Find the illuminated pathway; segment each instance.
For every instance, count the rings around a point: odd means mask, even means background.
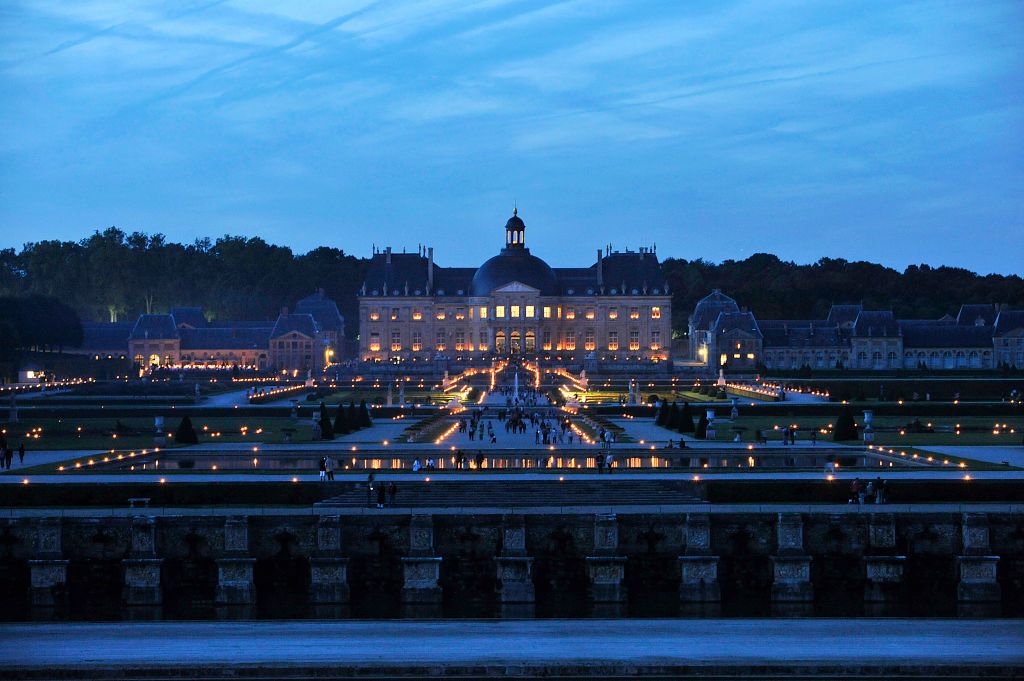
[[[594,674],[622,674],[622,670],[736,672],[745,667],[778,665],[797,675],[855,667],[881,674],[907,671],[943,673],[947,668],[976,673],[999,666],[1024,670],[1024,625],[1018,620],[791,619],[762,620],[572,620],[464,621],[172,622],[5,624],[0,642],[0,676],[16,677],[19,670],[43,670],[64,678],[101,678],[104,669],[118,667],[118,678],[144,677],[149,669],[174,669],[198,675],[227,666],[247,668],[245,676],[272,676],[272,669],[307,672],[329,668],[335,678],[371,673],[374,667],[394,673],[439,675],[472,673],[460,665],[488,665],[488,674],[557,672],[577,664]]]

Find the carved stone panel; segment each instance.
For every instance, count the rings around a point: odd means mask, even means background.
[[[706,555],[710,553],[710,542],[711,538],[710,523],[710,516],[706,514],[687,514],[685,529],[685,551],[686,555]]]
[[[247,517],[230,517],[225,521],[224,530],[224,551],[228,554],[248,554],[249,550],[248,523]]]

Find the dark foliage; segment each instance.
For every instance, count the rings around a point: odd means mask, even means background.
[[[194,428],[189,416],[184,416],[175,432],[174,441],[179,444],[198,444],[198,435]]]
[[[677,428],[680,433],[694,433],[695,431],[692,409],[689,402],[685,402],[679,417]]]
[[[333,430],[336,435],[344,435],[351,432],[346,414],[346,410],[343,404],[339,403],[333,425]]]
[[[707,429],[709,425],[709,422],[707,418],[706,412],[702,411],[700,418],[695,430],[694,436],[698,439],[705,439],[707,435]]]
[[[335,435],[331,420],[325,405],[322,401],[320,404],[320,418],[319,423],[321,431],[321,438],[327,440],[334,440]]]
[[[361,400],[359,407],[359,423],[360,427],[365,428],[372,426],[372,423],[368,408],[365,400]]]
[[[858,431],[853,416],[849,407],[847,406],[842,411],[836,421],[833,430],[833,441],[846,441],[858,439]]]

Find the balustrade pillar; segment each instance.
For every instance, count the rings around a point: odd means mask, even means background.
[[[216,593],[216,604],[221,605],[248,605],[255,602],[255,591],[253,577],[255,559],[249,555],[248,518],[243,516],[226,518],[224,529],[224,555],[216,560],[218,571],[218,583]]]
[[[684,529],[684,555],[679,557],[681,576],[679,591],[680,600],[685,603],[715,602],[720,600],[720,589],[718,579],[718,557],[711,554],[710,543],[711,534],[710,527],[710,516],[706,514],[687,514]]]
[[[404,582],[402,592],[402,602],[426,604],[440,603],[442,599],[442,590],[439,584],[441,557],[435,556],[433,537],[433,519],[431,515],[417,514],[411,517],[409,529],[409,555],[402,558]]]
[[[340,517],[336,515],[320,517],[317,528],[317,541],[316,550],[310,560],[310,602],[314,604],[338,604],[349,603],[350,591],[347,581],[348,559],[342,556],[342,538]]]
[[[990,534],[987,515],[982,513],[968,513],[963,515],[962,528],[962,555],[958,558],[959,580],[957,592],[959,601],[980,603],[987,602],[998,602],[1001,598],[1001,588],[997,580],[997,569],[999,556],[991,555],[990,542]]]
[[[67,571],[68,561],[62,558],[62,527],[60,519],[48,519],[39,520],[36,526],[34,546],[34,558],[28,561],[30,576],[31,604],[35,607],[53,607],[65,603],[67,594]]]
[[[123,560],[124,574],[123,601],[127,606],[155,606],[162,604],[161,571],[163,559],[157,557],[155,542],[155,519],[150,516],[134,516],[131,522],[131,544],[128,558]]]
[[[502,528],[503,538],[501,554],[496,558],[497,575],[499,586],[498,598],[501,603],[535,603],[535,589],[532,577],[532,565],[534,558],[526,556],[526,533],[524,517],[520,515],[504,515]]]
[[[810,580],[810,568],[812,557],[806,554],[803,543],[803,527],[802,516],[797,513],[779,513],[777,523],[777,553],[772,558],[773,566],[772,600],[782,602],[807,602],[813,600],[813,587]]]
[[[905,555],[896,555],[896,538],[895,519],[892,514],[873,513],[870,518],[868,532],[868,548],[864,559],[865,575],[864,600],[869,603],[890,603],[898,600],[903,587]]]
[[[626,558],[618,554],[618,526],[615,514],[603,514],[595,516],[594,535],[594,554],[586,557],[591,600],[596,603],[620,603],[626,601],[626,590],[624,583]]]

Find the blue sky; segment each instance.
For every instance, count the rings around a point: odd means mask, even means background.
[[[227,233],[257,236],[304,251],[323,243],[368,256],[373,243],[411,249],[428,242],[443,265],[475,265],[501,247],[503,224],[517,201],[532,251],[556,265],[587,265],[604,243],[619,248],[657,244],[659,255],[720,260],[765,251],[803,263],[826,256],[877,261],[901,268],[910,263],[961,265],[983,272],[1021,273],[1024,260],[1024,4],[1016,0],[786,2],[427,0],[245,0],[150,2],[122,0],[17,0],[0,7],[0,247],[47,238],[77,239],[106,226],[163,233],[179,241]]]

